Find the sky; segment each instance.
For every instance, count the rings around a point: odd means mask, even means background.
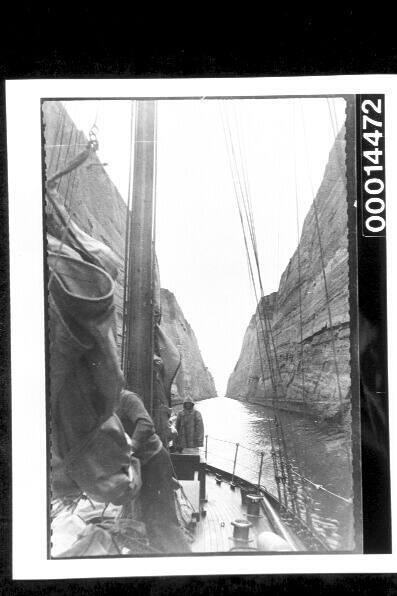
[[[345,122],[345,103],[343,99],[310,98],[298,99],[177,100],[159,101],[157,116],[156,249],[160,270],[161,286],[173,292],[186,318],[194,330],[205,363],[213,375],[219,395],[224,395],[228,378],[239,357],[244,334],[256,305],[250,282],[241,227],[239,219],[223,121],[227,122],[226,137],[231,133],[234,153],[240,165],[244,162],[254,216],[264,293],[276,292],[282,274],[298,243],[297,220],[300,229],[322,179],[336,133]],[[95,122],[99,144],[98,158],[107,163],[106,169],[125,201],[127,197],[129,167],[131,100],[63,102],[76,125],[87,134]]]

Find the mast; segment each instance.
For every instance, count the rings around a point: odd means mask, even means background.
[[[155,191],[156,145],[156,101],[137,101],[135,128],[133,184],[131,210],[128,214],[129,242],[127,247],[126,292],[126,338],[124,354],[124,371],[127,388],[135,392],[142,398],[149,413],[153,414],[153,300],[152,296],[154,255],[153,245],[154,227],[153,223]]]

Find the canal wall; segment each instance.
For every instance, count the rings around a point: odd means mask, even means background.
[[[276,397],[280,408],[293,411],[305,410],[325,418],[333,417],[341,410],[349,406],[350,388],[350,337],[346,170],[345,163],[345,132],[343,128],[338,136],[330,152],[322,182],[315,197],[316,211],[312,205],[304,221],[300,242],[281,277],[277,292],[264,297],[250,321],[244,336],[240,356],[228,381],[227,396],[236,399],[269,403]],[[273,354],[271,358],[275,383],[273,383],[266,352],[265,340],[262,331],[266,326],[264,310],[270,322],[277,361],[271,346],[272,340],[268,333],[268,349]],[[322,259],[324,265],[327,289],[324,282]],[[318,229],[316,224],[316,212],[318,220]]]
[[[58,190],[66,208],[75,223],[88,234],[111,248],[118,263],[118,277],[115,283],[115,303],[117,327],[117,342],[119,350],[121,346],[124,268],[125,236],[127,209],[122,197],[95,153],[86,163],[60,179]],[[190,395],[197,400],[216,396],[216,391],[212,377],[203,361],[196,338],[192,329],[185,319],[182,311],[172,293],[161,288],[162,327],[176,342],[182,358],[182,365],[177,377],[177,382],[173,389],[174,398],[181,401],[186,395]],[[88,140],[84,133],[77,128],[60,101],[45,101],[42,106],[45,162],[46,171],[48,178],[64,166],[83,150]],[[101,142],[99,130],[98,137]]]
[[[278,400],[277,405],[278,410],[302,415],[306,417],[317,418],[325,406],[326,409],[328,401],[324,400],[316,400],[315,407],[308,408],[307,404],[301,400],[296,400],[290,399],[288,400]],[[248,399],[244,402],[251,405],[265,406],[266,407],[273,408],[275,404],[272,399],[261,397],[257,399]]]
[[[217,393],[212,375],[204,363],[196,337],[193,330],[184,315],[173,293],[166,289],[161,288],[162,327],[167,334],[173,341],[182,355],[180,368],[176,376],[175,382],[172,389],[172,400],[173,404],[181,403],[185,397],[191,397],[196,401],[216,397]]]

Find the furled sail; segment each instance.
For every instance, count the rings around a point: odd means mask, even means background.
[[[99,501],[119,504],[132,498],[139,485],[139,474],[131,478],[130,467],[130,449],[120,422],[114,412],[123,383],[123,377],[119,364],[114,335],[114,293],[115,261],[112,257],[110,249],[83,233],[76,224],[65,219],[66,215],[55,189],[50,187],[47,195],[53,208],[53,217],[48,219],[49,245],[55,252],[49,251],[47,259],[49,270],[49,317],[50,339],[49,345],[51,430],[52,444],[52,485],[53,497],[76,494],[83,491]]]

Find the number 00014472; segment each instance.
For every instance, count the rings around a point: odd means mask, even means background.
[[[364,214],[363,213],[365,230],[373,234],[382,232],[385,228],[386,224],[385,215],[385,200],[381,195],[384,191],[385,187],[384,180],[384,151],[380,149],[380,144],[384,137],[383,132],[378,129],[383,129],[383,103],[380,97],[376,102],[369,99],[364,100],[361,105],[362,117],[362,144],[363,150],[362,155],[363,171],[367,177],[364,183],[363,192]],[[376,119],[369,116],[376,116]]]

